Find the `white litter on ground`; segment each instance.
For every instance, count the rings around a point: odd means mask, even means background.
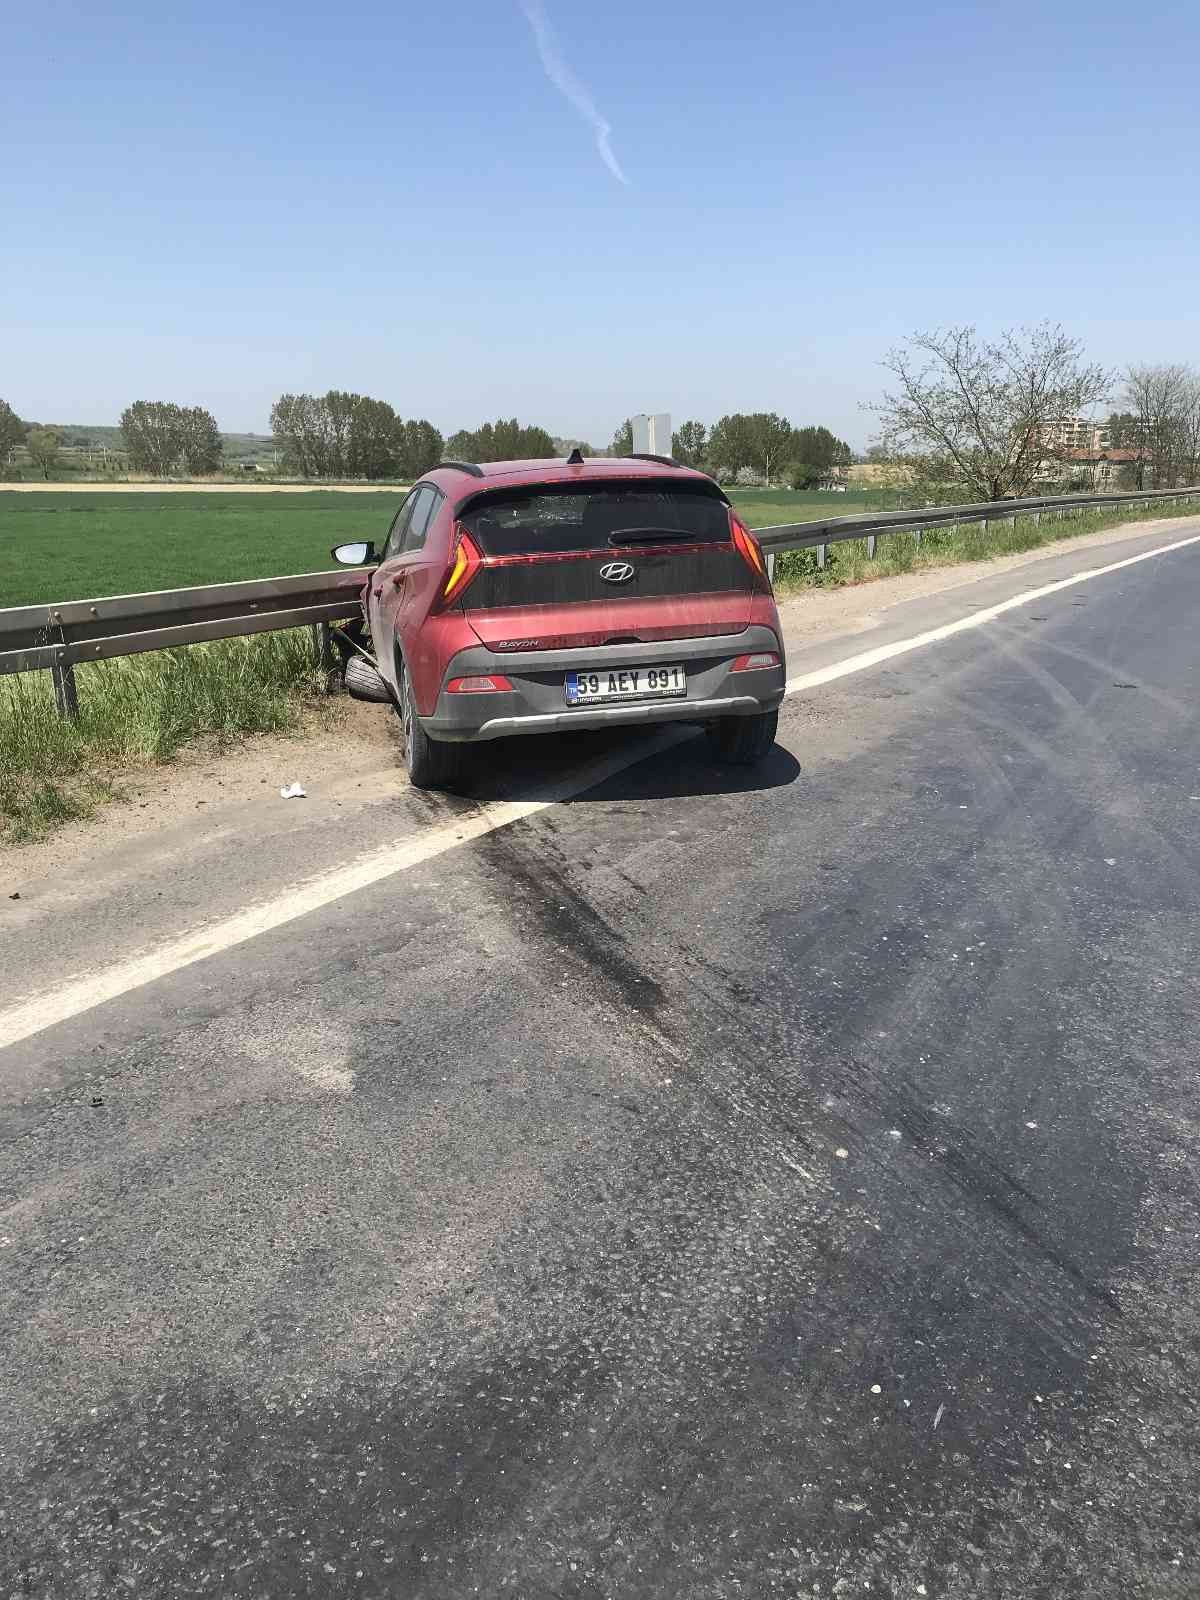
[[[280,790],[280,797],[286,799],[306,797],[306,791],[298,782],[294,782]]]

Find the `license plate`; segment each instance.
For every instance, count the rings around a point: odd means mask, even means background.
[[[687,696],[686,672],[681,664],[662,666],[568,672],[565,679],[565,699],[571,706],[613,701]]]

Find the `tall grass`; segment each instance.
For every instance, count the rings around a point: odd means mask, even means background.
[[[62,821],[89,815],[100,801],[115,797],[114,775],[130,769],[169,761],[183,746],[205,738],[215,747],[228,746],[247,734],[288,730],[300,725],[306,704],[315,704],[325,681],[315,662],[310,634],[292,630],[79,666],[76,670],[80,713],[74,721],[58,716],[48,673],[30,673],[0,679],[0,842],[17,843],[41,836]]]
[[[809,587],[845,585],[947,565],[986,560],[1025,551],[1126,524],[1197,515],[1197,508],[1187,506],[1142,508],[1129,505],[1111,510],[1081,510],[1059,518],[1044,512],[1039,523],[1031,515],[983,524],[977,523],[924,530],[919,544],[916,531],[881,535],[878,539],[875,558],[868,558],[866,538],[829,544],[824,569],[818,568],[816,550],[781,552],[776,563],[777,589],[784,594]]]

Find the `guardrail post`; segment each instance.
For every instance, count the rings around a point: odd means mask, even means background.
[[[923,529],[917,528],[915,531],[915,541],[917,548],[921,548],[923,537]]]
[[[321,622],[312,625],[314,648],[318,669],[327,672],[332,671],[336,663],[332,644],[329,623]]]
[[[773,585],[775,577],[776,555],[772,552],[766,553],[766,562],[768,579]]]
[[[868,559],[874,559],[876,552],[876,536],[872,534],[867,536],[866,545],[866,554]]]
[[[57,709],[60,715],[73,720],[78,716],[79,709],[77,687],[72,663],[53,663],[51,670]]]
[[[817,565],[819,570],[823,570],[826,566],[827,548],[826,544],[823,543],[816,546],[817,558]]]

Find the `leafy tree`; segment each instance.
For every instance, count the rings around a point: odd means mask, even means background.
[[[681,464],[699,469],[704,464],[707,439],[707,429],[704,424],[693,420],[683,422],[673,435],[672,442],[672,454]]]
[[[453,459],[463,459],[482,463],[507,460],[553,458],[555,449],[553,437],[542,427],[520,425],[516,418],[484,424],[474,431],[462,430],[452,435],[447,444],[447,453]]]
[[[412,420],[397,423],[396,461],[398,474],[402,479],[412,480],[427,472],[442,459],[445,447],[442,435],[432,424],[425,420]]]
[[[780,465],[787,457],[792,441],[793,430],[787,419],[773,413],[733,414],[721,418],[711,431],[708,443],[709,460],[726,477],[735,476],[742,468],[751,468],[769,484],[772,470],[778,472]]]
[[[187,472],[196,477],[216,472],[220,464],[222,451],[221,437],[215,417],[203,407],[182,408],[180,413],[183,433],[182,452]]]
[[[57,433],[47,428],[33,428],[26,437],[25,443],[34,465],[42,470],[44,479],[49,480],[51,468],[56,464],[59,455],[60,441]]]
[[[822,467],[812,462],[792,462],[786,467],[784,475],[790,487],[794,490],[807,490],[818,486],[827,474]]]
[[[281,451],[285,468],[306,477],[320,477],[330,475],[330,430],[327,407],[319,396],[283,394],[273,405],[270,417],[271,430]]]
[[[0,400],[0,466],[7,464],[13,449],[25,437],[27,429],[7,402]]]
[[[344,401],[349,400],[348,421],[341,446],[348,476],[365,478],[372,481],[400,476],[398,457],[403,425],[389,403],[367,397],[338,395],[335,403],[340,407]]]
[[[897,383],[872,410],[881,421],[886,441],[911,452],[922,481],[952,483],[965,498],[988,502],[1029,493],[1041,468],[1044,435],[1053,424],[1103,400],[1113,380],[1110,372],[1082,360],[1082,346],[1057,325],[1045,323],[1031,329],[1004,332],[995,343],[980,339],[974,328],[965,326],[916,335],[889,353],[883,364]]]
[[[322,396],[285,394],[279,397],[271,411],[271,428],[288,469],[310,478],[363,477],[369,480],[417,477],[435,465],[442,455],[443,443],[440,433],[427,421],[403,421],[388,402],[355,393],[331,390]]]
[[[632,418],[627,418],[615,431],[609,451],[609,455],[618,457],[632,455],[634,446],[633,439]]]
[[[1104,429],[1109,441],[1109,447],[1116,449],[1136,448],[1140,441],[1140,426],[1138,417],[1133,413],[1128,411],[1114,412],[1110,414]]]
[[[126,408],[121,415],[120,425],[130,463],[134,470],[164,477],[176,466],[183,452],[186,428],[182,409],[174,403],[138,401]]]
[[[818,469],[817,476],[823,478],[849,467],[852,457],[852,452],[848,444],[838,438],[825,426],[807,426],[794,431],[793,439],[797,460],[812,465]]]

